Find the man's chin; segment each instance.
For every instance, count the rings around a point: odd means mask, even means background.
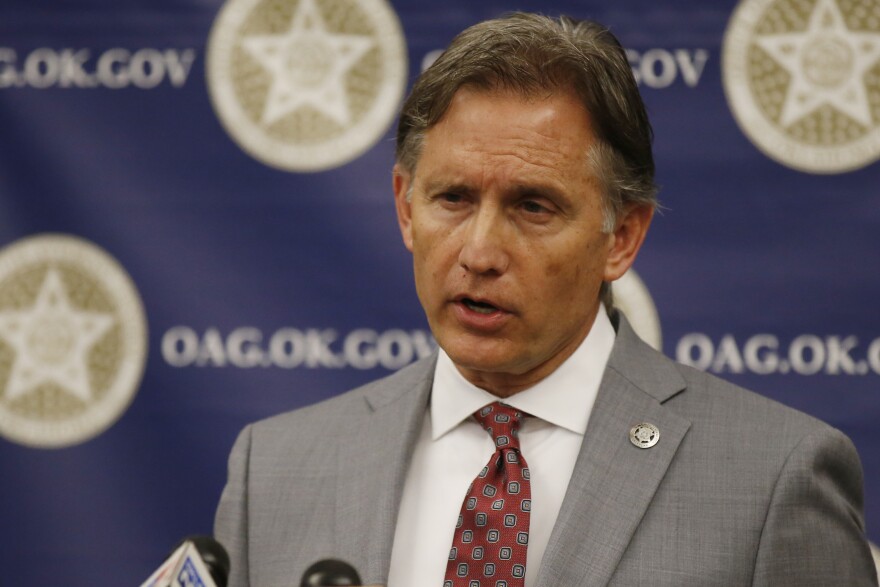
[[[501,376],[508,375],[514,377],[523,373],[528,370],[520,367],[520,362],[508,352],[502,352],[498,350],[467,348],[444,348],[444,350],[459,370],[467,377],[467,373]]]

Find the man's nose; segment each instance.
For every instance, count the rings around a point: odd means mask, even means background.
[[[502,211],[489,207],[481,207],[474,215],[470,217],[465,228],[464,241],[459,256],[459,264],[468,271],[479,274],[495,273],[500,274],[507,270],[509,262],[508,250],[509,242],[505,242],[506,238],[506,229]]]

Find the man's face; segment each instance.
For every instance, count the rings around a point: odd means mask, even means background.
[[[527,99],[516,93],[482,91],[465,88],[458,91],[442,120],[427,131],[417,169],[412,177],[396,167],[394,184],[397,210],[405,245],[413,253],[416,288],[434,336],[465,377],[473,383],[503,397],[529,387],[556,369],[577,347],[589,331],[598,310],[601,283],[619,278],[631,264],[652,216],[650,210],[628,211],[611,234],[602,233],[602,197],[588,161],[588,150],[595,140],[587,113],[573,95],[554,93],[545,98]],[[411,201],[405,196],[412,185]]]

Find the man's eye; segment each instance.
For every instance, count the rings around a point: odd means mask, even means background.
[[[450,204],[455,204],[459,203],[463,201],[463,197],[461,195],[453,193],[443,193],[438,197],[442,202]]]
[[[549,212],[549,209],[543,205],[535,201],[529,200],[522,202],[522,208],[527,212],[533,214],[541,214]]]

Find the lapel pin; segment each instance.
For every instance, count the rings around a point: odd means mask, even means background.
[[[650,448],[656,445],[659,440],[660,432],[656,426],[650,423],[644,422],[632,427],[630,431],[630,439],[633,444],[638,447],[644,449]]]

